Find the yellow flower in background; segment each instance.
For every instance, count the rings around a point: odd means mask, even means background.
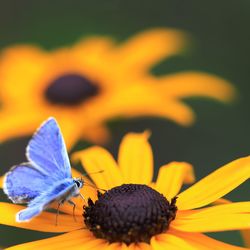
[[[54,116],[60,123],[67,145],[71,147],[80,139],[85,139],[94,142],[101,142],[107,138],[108,132],[104,122],[116,117],[156,116],[166,118],[183,125],[190,125],[194,119],[193,111],[181,100],[187,97],[198,96],[209,97],[221,101],[229,101],[235,93],[232,86],[226,81],[216,76],[198,72],[183,72],[155,77],[148,71],[158,62],[180,52],[186,43],[186,37],[184,33],[175,30],[165,29],[153,29],[141,33],[118,45],[109,38],[105,37],[94,37],[83,40],[71,47],[59,49],[49,52],[33,46],[23,45],[6,48],[2,53],[0,59],[0,85],[1,89],[0,98],[1,102],[0,121],[0,142],[10,138],[32,134],[38,125],[49,116]]]
[[[223,249],[236,250],[250,249],[227,244],[209,237],[202,233],[231,230],[250,229],[250,202],[239,202],[216,205],[214,203],[248,179],[250,175],[250,157],[241,158],[223,166],[184,191],[180,192],[183,183],[194,183],[194,176],[192,166],[184,162],[173,162],[160,168],[156,182],[152,182],[153,174],[153,156],[147,133],[139,134],[130,133],[124,137],[119,150],[117,163],[106,149],[97,146],[77,152],[73,156],[74,161],[80,160],[87,173],[104,170],[101,174],[92,175],[93,182],[97,187],[109,190],[96,196],[96,192],[88,186],[83,187],[82,191],[85,198],[90,198],[86,207],[82,210],[83,202],[79,199],[74,200],[77,204],[76,216],[77,222],[72,219],[72,208],[69,204],[62,207],[64,213],[59,216],[58,225],[55,227],[55,214],[50,212],[44,212],[39,216],[27,223],[16,223],[15,215],[23,206],[0,202],[0,223],[11,226],[46,232],[64,232],[64,234],[54,237],[22,244],[8,248],[8,250],[34,249],[39,250],[95,249],[118,250],[161,250],[165,249],[176,250],[219,250]],[[73,175],[81,175],[73,169]]]

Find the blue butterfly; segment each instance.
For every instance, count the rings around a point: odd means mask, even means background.
[[[84,199],[80,192],[80,188],[83,188],[84,181],[80,178],[72,178],[70,163],[65,144],[59,126],[54,118],[48,118],[41,126],[33,136],[26,149],[26,155],[28,162],[12,167],[5,177],[4,182],[4,191],[11,200],[15,203],[27,203],[28,207],[17,213],[16,220],[18,222],[28,221],[38,215],[53,202],[56,201],[58,202],[57,216],[60,205],[66,201],[73,205],[73,215],[76,204],[70,198],[80,196]]]

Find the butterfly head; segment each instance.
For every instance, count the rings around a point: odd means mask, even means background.
[[[84,181],[82,178],[73,178],[74,182],[79,190],[80,189],[83,187]]]

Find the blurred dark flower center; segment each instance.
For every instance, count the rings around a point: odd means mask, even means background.
[[[114,188],[102,194],[98,192],[98,199],[94,203],[90,198],[88,201],[88,206],[84,207],[84,220],[86,225],[93,234],[98,238],[103,238],[111,242],[124,242],[127,244],[134,242],[145,242],[149,243],[152,236],[159,234],[167,230],[171,221],[175,218],[177,207],[175,206],[176,198],[172,199],[171,203],[161,194],[146,185],[132,184],[125,184]]]
[[[46,90],[45,92],[45,96],[48,101],[54,104],[65,105],[76,105],[81,103],[98,94],[99,90],[98,86],[88,79],[83,76],[75,74],[69,74],[61,76],[52,82]]]

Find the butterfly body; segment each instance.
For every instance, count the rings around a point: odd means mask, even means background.
[[[71,169],[65,145],[59,127],[54,118],[49,118],[46,122],[42,124],[29,143],[27,149],[27,154],[28,162],[12,167],[5,177],[4,182],[4,191],[11,200],[15,203],[27,203],[28,207],[17,213],[16,219],[18,222],[27,221],[38,215],[52,203],[56,202],[60,205],[67,201],[75,207],[75,203],[70,198],[80,196],[80,189],[84,184],[82,179],[78,178],[72,178],[71,173]]]

